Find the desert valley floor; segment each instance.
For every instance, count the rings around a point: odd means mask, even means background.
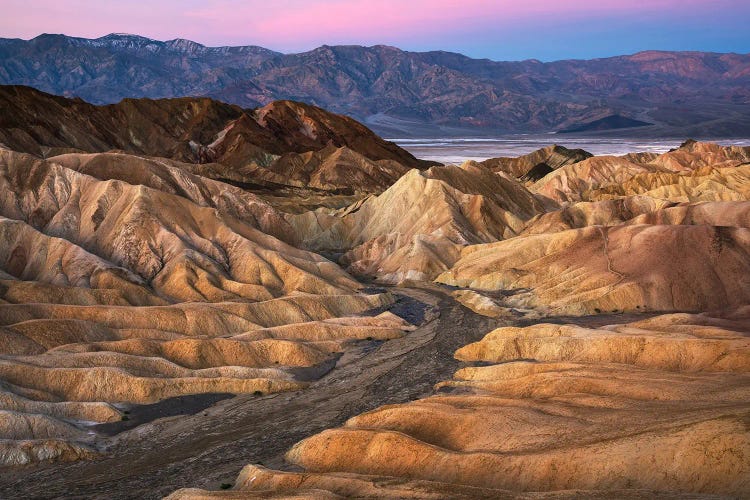
[[[99,107],[17,86],[0,87],[0,498],[6,498],[569,498],[742,498],[750,493],[750,148],[687,140],[666,153],[640,152],[608,157],[552,145],[523,156],[447,165],[421,160],[349,118],[288,100],[249,110],[203,98],[129,99]]]

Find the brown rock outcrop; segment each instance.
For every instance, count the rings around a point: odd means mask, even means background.
[[[353,119],[331,113],[311,105],[289,101],[277,101],[255,110],[246,110],[206,98],[150,99],[126,99],[114,105],[95,106],[77,99],[66,99],[21,86],[0,86],[0,106],[6,111],[0,119],[0,144],[13,150],[46,157],[73,152],[105,152],[119,149],[131,154],[159,157],[195,164],[214,163],[218,165],[203,171],[212,171],[231,180],[247,184],[297,187],[309,180],[313,189],[353,189],[365,192],[380,192],[386,187],[378,179],[388,178],[392,184],[407,168],[425,168],[434,163],[421,161],[395,144],[384,140]],[[289,168],[305,163],[307,172],[297,176],[288,176]],[[372,167],[374,162],[391,171],[387,174],[377,174]],[[354,175],[334,166],[345,161]],[[303,153],[320,152],[314,159]]]
[[[267,166],[253,164],[236,172],[228,172],[229,178],[244,181],[251,181],[263,187],[269,188],[288,186],[326,193],[337,193],[356,194],[379,193],[387,189],[410,169],[399,162],[390,159],[372,160],[361,154],[346,147],[337,147],[330,145],[320,150],[303,153],[290,153],[284,154]]]
[[[555,170],[565,166],[580,162],[593,156],[589,153],[581,149],[569,149],[559,145],[551,145],[528,154],[513,158],[504,157],[494,158],[480,162],[481,165],[495,172],[504,172],[510,176],[527,181],[536,181]]]

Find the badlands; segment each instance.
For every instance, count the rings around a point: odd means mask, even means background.
[[[554,145],[524,156],[445,166],[419,160],[351,119],[287,100],[249,111],[203,98],[125,100],[115,105],[95,106],[22,87],[0,88],[0,498],[345,498],[733,498],[750,496],[750,149],[689,141],[668,152],[599,157]]]

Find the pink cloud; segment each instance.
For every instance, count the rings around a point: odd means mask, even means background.
[[[257,2],[244,2],[233,0],[216,0],[203,7],[186,11],[185,17],[202,20],[209,26],[215,23],[220,24],[224,33],[231,37],[250,37],[258,42],[277,46],[281,43],[288,47],[300,46],[312,43],[334,43],[377,40],[382,42],[397,41],[416,36],[445,32],[448,44],[450,32],[472,33],[477,37],[483,36],[481,30],[511,27],[517,22],[538,20],[543,23],[555,18],[571,20],[606,15],[622,15],[636,13],[647,15],[676,8],[685,9],[706,6],[705,0],[655,0],[638,2],[618,0],[572,0],[565,2],[542,0],[509,1],[505,0],[329,0],[312,1],[280,0],[260,7]]]
[[[747,11],[746,0],[571,0],[566,2],[547,0],[169,0],[134,0],[126,2],[115,0],[3,0],[3,14],[0,18],[0,36],[33,37],[43,32],[95,37],[112,32],[129,32],[160,39],[183,37],[210,45],[231,44],[257,44],[284,51],[302,51],[323,44],[355,43],[368,45],[378,43],[447,49],[472,43],[499,43],[505,33],[556,26],[558,34],[568,30],[572,23],[608,18],[639,20],[652,18],[669,19],[687,13],[698,18],[717,12]]]

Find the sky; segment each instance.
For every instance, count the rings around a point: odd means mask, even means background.
[[[92,38],[115,32],[137,34],[160,40],[185,38],[209,45],[258,45],[286,53],[306,51],[324,44],[390,45],[413,51],[444,50],[463,53],[472,57],[500,60],[591,58],[634,53],[643,50],[691,50],[750,53],[750,36],[746,25],[750,15],[750,0],[413,0],[64,0],[1,0],[0,37],[30,39],[42,33],[55,33]]]

